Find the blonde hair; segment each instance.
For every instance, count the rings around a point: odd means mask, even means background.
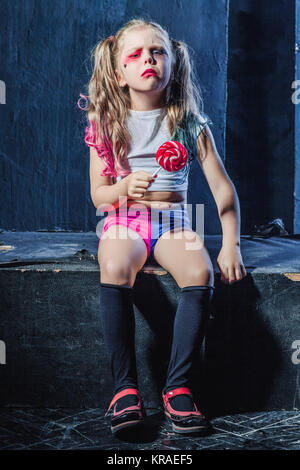
[[[88,95],[79,95],[89,101],[89,107],[81,108],[79,104],[81,97],[78,102],[79,107],[87,112],[88,125],[85,130],[85,141],[87,145],[95,147],[99,156],[105,160],[107,167],[102,171],[102,175],[111,176],[124,176],[130,173],[127,158],[128,146],[130,142],[130,135],[126,125],[126,121],[130,113],[130,97],[128,87],[121,88],[118,82],[115,70],[118,65],[118,58],[123,46],[126,33],[137,27],[152,27],[164,41],[171,56],[171,76],[166,91],[166,105],[159,119],[162,120],[167,113],[167,123],[170,134],[174,135],[175,130],[185,119],[189,113],[201,119],[203,104],[200,88],[196,83],[191,58],[187,46],[184,42],[171,39],[167,31],[158,23],[140,18],[136,18],[131,20],[118,30],[115,37],[111,36],[101,41],[92,49],[91,58],[94,64],[91,78],[88,85]]]

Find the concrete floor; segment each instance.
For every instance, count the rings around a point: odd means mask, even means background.
[[[147,409],[147,419],[145,425],[139,429],[118,437],[112,435],[110,429],[110,416],[104,417],[105,410],[99,409],[81,409],[61,408],[57,409],[41,408],[0,408],[0,450],[140,450],[162,450],[166,451],[179,450],[300,450],[300,411],[277,411],[248,413],[217,417],[210,420],[213,428],[211,435],[193,437],[179,434],[172,432],[170,423],[166,423],[162,410],[156,409]]]

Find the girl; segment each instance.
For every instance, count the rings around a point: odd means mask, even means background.
[[[101,268],[100,281],[100,317],[114,382],[114,395],[106,414],[113,409],[111,428],[113,432],[138,424],[146,417],[138,386],[134,345],[135,324],[131,295],[136,276],[150,255],[174,277],[180,289],[180,297],[174,323],[171,355],[164,389],[162,395],[164,410],[176,432],[197,432],[208,428],[208,422],[194,402],[189,386],[193,355],[201,346],[209,316],[214,284],[213,267],[208,253],[198,234],[192,230],[186,208],[188,175],[191,162],[197,157],[205,175],[217,205],[223,233],[223,243],[217,261],[222,281],[230,283],[240,280],[246,275],[240,251],[240,222],[238,197],[219,156],[209,126],[210,120],[199,108],[200,93],[195,85],[187,46],[182,42],[170,39],[167,32],[157,23],[135,18],[123,26],[116,35],[103,40],[93,49],[94,69],[89,85],[89,107],[81,108],[88,111],[88,124],[84,141],[90,148],[90,174],[91,198],[95,207],[108,213],[99,242],[98,261]],[[169,172],[163,169],[155,177],[151,176],[159,166],[155,157],[157,149],[169,140],[180,142],[188,150],[188,164],[179,171]],[[197,245],[189,249],[191,241]]]

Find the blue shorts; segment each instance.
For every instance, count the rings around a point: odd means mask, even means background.
[[[159,237],[160,237],[166,232],[170,230],[177,229],[188,229],[192,230],[188,213],[183,204],[179,208],[171,209],[151,209],[151,253],[153,253],[154,249]]]

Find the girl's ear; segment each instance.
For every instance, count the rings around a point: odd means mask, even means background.
[[[118,83],[120,87],[123,87],[127,85],[126,81],[123,79],[119,73],[118,69],[115,70],[115,71]]]

